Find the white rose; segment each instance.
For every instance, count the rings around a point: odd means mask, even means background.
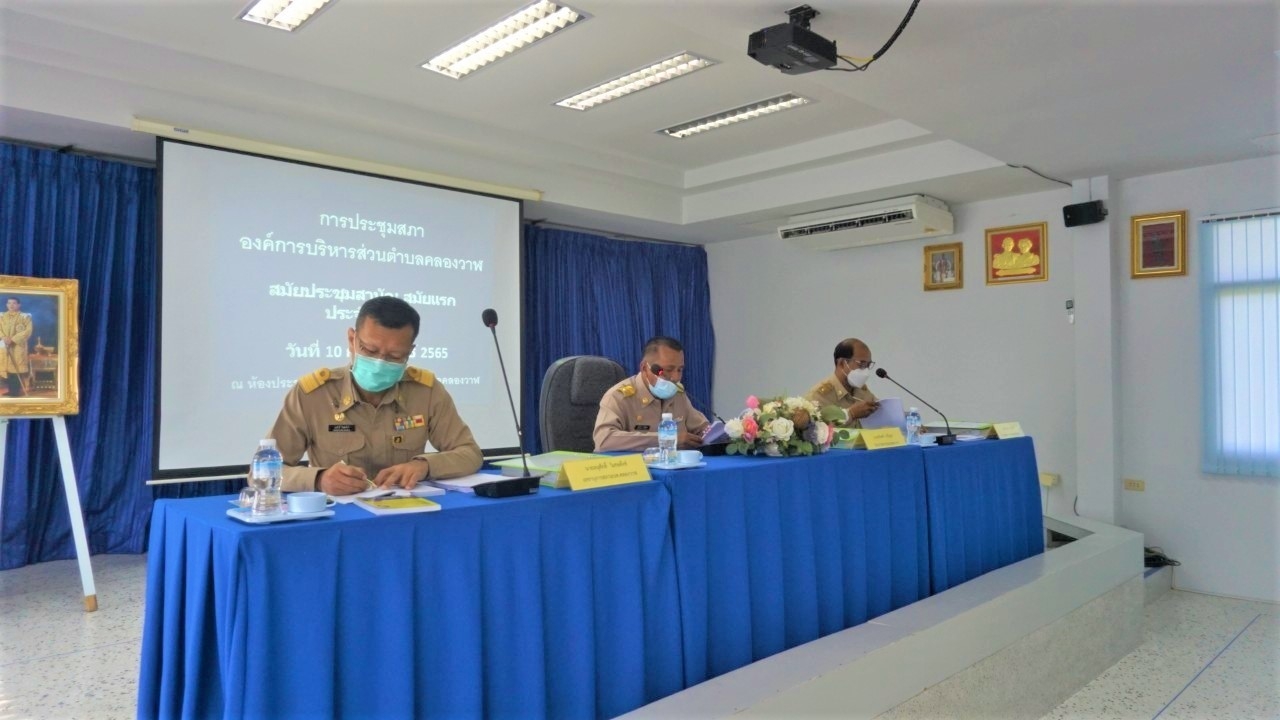
[[[727,436],[733,440],[737,440],[741,438],[743,434],[743,424],[741,420],[736,418],[734,418],[725,422],[725,429]]]
[[[830,437],[830,427],[825,423],[819,422],[812,425],[812,429],[815,443],[821,446],[828,444]]]
[[[767,402],[761,409],[763,413],[775,413],[781,408],[781,404],[775,401]]]
[[[794,431],[794,426],[791,420],[784,418],[778,418],[769,423],[769,428],[771,435],[780,441],[784,442],[790,439]]]

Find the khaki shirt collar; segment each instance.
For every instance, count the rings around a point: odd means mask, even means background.
[[[631,384],[636,392],[635,396],[642,406],[647,407],[656,403],[660,407],[661,401],[652,395],[648,383],[646,382],[642,373],[637,373],[631,380]]]
[[[844,378],[841,378],[837,371],[833,371],[831,383],[833,388],[835,389],[837,400],[842,400],[847,397],[853,397],[853,394],[846,390],[846,382]]]

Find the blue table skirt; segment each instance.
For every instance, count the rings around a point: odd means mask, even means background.
[[[833,451],[821,456],[796,458],[731,457],[711,459],[706,469],[654,473],[672,492],[674,537],[683,621],[685,681],[690,686],[781,651],[858,624],[929,595],[924,473],[921,449],[912,447],[875,451]]]
[[[985,573],[1043,552],[1044,540],[1037,467],[1031,438],[960,443],[950,447],[927,448],[924,452],[925,475],[928,495],[932,593],[938,593]]]
[[[353,506],[339,506],[335,518],[262,527],[244,525],[225,517],[226,497],[157,502],[153,517],[138,707],[138,717],[461,717],[613,717],[683,688],[678,603],[669,521],[670,496],[659,483],[646,483],[574,494],[546,489],[536,496],[496,501],[449,493],[443,512],[379,518]]]

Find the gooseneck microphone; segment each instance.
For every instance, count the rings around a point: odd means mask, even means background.
[[[947,433],[938,437],[936,442],[940,445],[950,445],[954,443],[956,437],[951,431],[949,422],[944,414],[934,406],[899,383],[891,377],[882,366],[875,371],[877,377],[888,380],[939,414],[943,419],[947,429]]]
[[[514,401],[496,333],[498,318],[495,309],[489,308],[482,311],[482,321],[492,332],[503,378],[506,388],[517,434],[524,473],[522,477],[502,480],[476,485],[473,489],[476,495],[484,497],[506,497],[537,493],[540,486],[540,477],[530,475],[523,440],[523,432],[514,405]]]

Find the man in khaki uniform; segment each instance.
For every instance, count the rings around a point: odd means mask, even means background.
[[[364,491],[371,485],[411,488],[425,479],[453,477],[475,473],[482,464],[482,454],[466,423],[460,418],[450,395],[430,371],[407,366],[419,328],[419,314],[399,298],[381,297],[367,301],[361,308],[354,328],[347,331],[353,363],[349,368],[323,368],[301,378],[285,399],[284,406],[268,436],[276,440],[284,463],[283,491],[321,490],[334,496]],[[424,453],[428,440],[438,452]],[[304,452],[310,465],[299,465]]]
[[[657,446],[657,429],[663,413],[671,413],[679,428],[678,447],[685,449],[700,447],[702,434],[710,424],[707,418],[693,407],[680,383],[684,368],[683,346],[673,338],[657,336],[644,345],[639,373],[614,385],[602,397],[593,434],[596,451],[641,450]]]
[[[30,314],[21,312],[21,301],[14,296],[6,299],[6,311],[0,314],[0,377],[5,379],[9,398],[26,396],[30,372],[28,353],[28,342],[33,330],[32,318]]]
[[[856,428],[860,427],[860,420],[874,412],[878,406],[878,398],[866,388],[866,383],[871,375],[874,364],[870,350],[866,344],[855,338],[847,338],[836,345],[834,352],[834,371],[831,376],[813,386],[805,396],[821,407],[832,405],[845,409],[849,418],[844,426]]]

